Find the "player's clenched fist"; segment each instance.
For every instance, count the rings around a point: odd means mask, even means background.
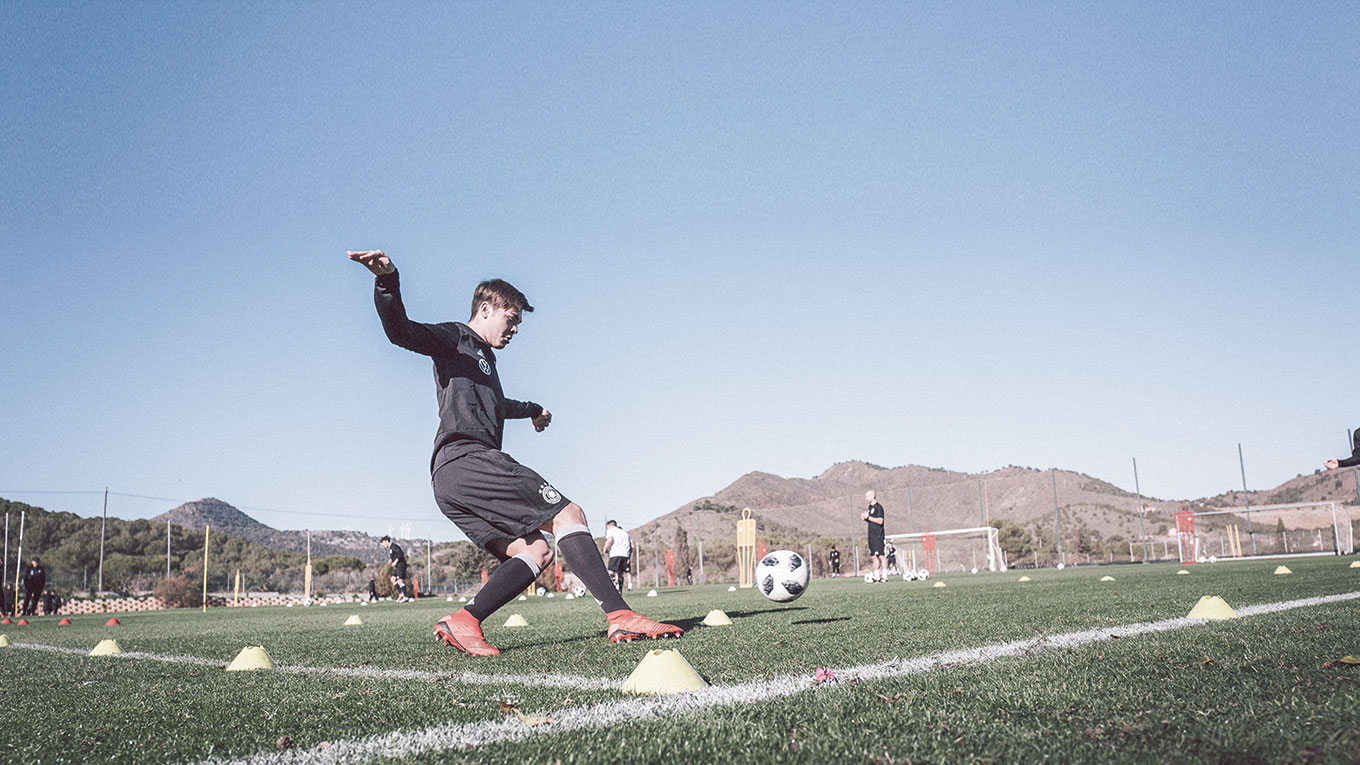
[[[382,250],[371,250],[367,251],[347,251],[349,258],[363,265],[376,275],[382,275],[391,273],[396,269],[389,258]]]

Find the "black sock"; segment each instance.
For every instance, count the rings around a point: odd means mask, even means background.
[[[481,621],[523,592],[539,576],[530,565],[520,558],[513,557],[501,563],[489,577],[486,583],[465,608],[468,613]]]
[[[606,613],[628,608],[601,560],[599,551],[593,539],[588,532],[575,531],[557,539],[559,551],[575,575],[601,604]]]

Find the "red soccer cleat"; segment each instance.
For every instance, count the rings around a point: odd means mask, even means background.
[[[474,656],[495,656],[500,654],[499,649],[487,642],[483,635],[480,622],[464,609],[460,610],[443,618],[437,622],[433,629],[436,638],[448,645]]]
[[[610,612],[606,614],[608,621],[608,638],[611,643],[628,642],[641,638],[678,637],[684,633],[678,626],[656,622],[627,609]]]

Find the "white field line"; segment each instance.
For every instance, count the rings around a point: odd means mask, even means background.
[[[455,748],[480,747],[493,743],[523,740],[536,736],[602,728],[649,719],[670,719],[716,707],[753,704],[806,691],[817,684],[810,673],[733,685],[713,686],[689,693],[648,698],[632,697],[585,707],[549,711],[555,722],[531,727],[514,716],[474,723],[449,723],[411,731],[400,730],[347,741],[334,741],[325,749],[266,751],[239,760],[208,759],[200,765],[345,765],[363,763],[379,758],[402,758]],[[1000,658],[1040,653],[1055,648],[1067,648],[1107,640],[1113,635],[1124,637],[1168,631],[1206,624],[1204,620],[1172,619],[1109,627],[945,652],[909,659],[897,659],[836,670],[838,681],[853,679],[872,680],[909,676],[951,666],[978,664]],[[1360,599],[1359,591],[1349,593],[1250,606],[1237,609],[1240,616],[1253,616],[1318,605]]]
[[[455,672],[443,673],[430,671],[391,669],[371,667],[317,667],[298,665],[276,665],[274,671],[297,674],[335,676],[388,680],[443,682],[472,685],[494,685],[531,686],[587,690],[606,690],[618,687],[622,681],[561,674],[491,674],[472,672]],[[110,654],[107,658],[122,659],[134,659],[225,668],[229,662],[199,657],[129,651],[117,654]],[[15,642],[10,645],[14,648],[87,656],[89,650],[39,644]]]

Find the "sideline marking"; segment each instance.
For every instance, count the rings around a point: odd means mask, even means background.
[[[333,741],[327,749],[264,751],[242,759],[213,758],[202,761],[200,765],[227,765],[358,764],[381,758],[402,758],[454,748],[479,748],[489,744],[524,740],[536,736],[600,728],[617,724],[696,713],[714,707],[757,703],[768,699],[797,694],[817,685],[809,673],[770,680],[711,687],[688,693],[650,699],[634,697],[580,708],[551,711],[556,722],[531,728],[514,716],[475,723],[446,723],[415,731],[396,731],[350,740]],[[944,652],[911,659],[896,659],[834,671],[841,677],[871,680],[908,676],[954,665],[973,665],[996,659],[1104,641],[1112,634],[1126,637],[1218,623],[1181,617],[1171,619],[1095,629]],[[1236,608],[1241,617],[1267,614],[1311,606],[1360,599],[1360,591]]]
[[[622,680],[559,674],[491,674],[465,671],[444,673],[431,671],[392,669],[369,667],[317,667],[301,665],[276,665],[272,671],[296,674],[337,676],[408,681],[442,681],[473,685],[519,685],[586,690],[603,690],[616,689],[622,684]],[[191,656],[173,655],[134,651],[126,651],[119,654],[111,654],[106,658],[121,659],[136,659],[220,668],[225,668],[230,662]],[[15,648],[84,656],[89,654],[89,650],[40,644],[15,642],[10,645]]]

